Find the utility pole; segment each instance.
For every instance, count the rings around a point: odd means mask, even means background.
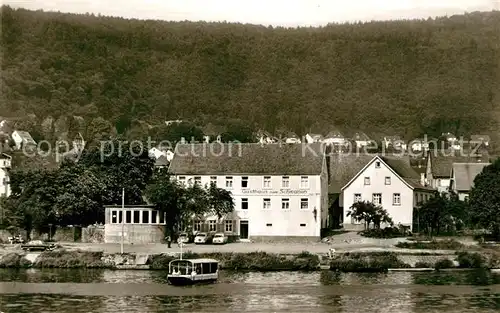
[[[122,226],[121,233],[121,254],[125,253],[124,252],[124,227],[125,213],[124,209],[125,197],[125,190],[123,187],[122,192],[122,204],[121,217]]]

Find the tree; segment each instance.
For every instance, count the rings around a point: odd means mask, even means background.
[[[500,158],[499,158],[490,165],[485,167],[482,172],[475,177],[474,181],[474,185],[470,192],[469,198],[471,222],[478,226],[491,231],[493,236],[499,240],[500,240]]]
[[[362,201],[360,202],[355,202],[351,207],[347,214],[348,218],[350,216],[355,219],[360,221],[364,221],[365,225],[365,229],[369,229],[370,224],[373,223],[375,229],[380,229],[381,223],[387,223],[392,225],[393,222],[386,210],[382,207],[374,204],[374,203],[366,201]]]
[[[234,211],[235,204],[231,192],[221,188],[219,188],[213,183],[211,183],[207,190],[208,202],[211,214],[217,217],[218,225],[221,219],[230,213]]]

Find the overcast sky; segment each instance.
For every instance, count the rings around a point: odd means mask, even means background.
[[[2,2],[16,8],[37,9],[76,13],[91,13],[131,18],[146,19],[206,21],[223,21],[270,25],[295,26],[323,25],[332,22],[422,18],[457,14],[476,11],[490,11],[494,9],[500,9],[500,0],[0,0]]]

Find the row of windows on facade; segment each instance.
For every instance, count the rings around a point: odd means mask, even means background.
[[[232,220],[225,220],[224,223],[224,231],[227,232],[234,232],[234,221]],[[202,221],[195,221],[193,227],[193,231],[198,232],[203,231],[203,225],[206,224]],[[217,221],[215,220],[209,220],[208,223],[208,230],[209,232],[213,232],[217,231]],[[300,227],[306,227],[307,225],[308,224],[302,223],[301,222]],[[272,223],[268,223],[267,222],[266,227],[272,227]]]
[[[372,203],[376,205],[382,205],[382,194],[380,193],[373,193],[372,196]],[[401,205],[401,194],[399,193],[393,193],[393,206],[397,206]],[[415,202],[421,202],[425,200],[426,202],[429,198],[429,195],[425,194],[415,194]],[[361,202],[362,200],[362,196],[360,193],[356,193],[355,195],[354,193],[354,202]]]
[[[364,185],[371,185],[371,181],[370,177],[364,177]],[[391,185],[391,177],[387,176],[386,178],[385,176],[385,185]]]
[[[231,176],[225,176],[225,188],[234,188],[234,178]],[[300,184],[300,188],[309,188],[309,176],[301,176]],[[263,188],[272,188],[271,181],[271,176],[264,176],[262,183]],[[290,176],[283,176],[282,179],[281,188],[290,188]],[[249,177],[243,176],[245,177],[241,177],[241,188],[249,188]],[[201,184],[201,176],[194,176],[194,184]],[[217,176],[210,176],[210,183],[217,185]],[[186,176],[179,176],[178,178],[179,182],[185,184],[186,182]],[[191,180],[190,178],[188,184]]]
[[[130,224],[165,224],[166,214],[155,210],[128,210],[124,211],[118,210],[112,210],[111,213],[111,224],[119,224],[123,223]],[[125,219],[123,222],[123,212],[125,212]]]
[[[291,209],[290,208],[290,199],[288,198],[282,198],[281,201],[281,208],[285,210]],[[301,198],[300,201],[300,209],[309,209],[309,199],[307,198]],[[265,209],[271,209],[271,199],[269,198],[265,198],[263,199],[262,200],[262,208]],[[241,210],[248,210],[249,206],[249,199],[247,198],[242,198],[241,201]]]

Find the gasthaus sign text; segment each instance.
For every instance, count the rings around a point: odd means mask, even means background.
[[[282,189],[276,190],[256,189],[251,189],[247,190],[242,190],[241,193],[244,194],[254,194],[273,195],[306,195],[310,192],[309,191],[308,189]]]

